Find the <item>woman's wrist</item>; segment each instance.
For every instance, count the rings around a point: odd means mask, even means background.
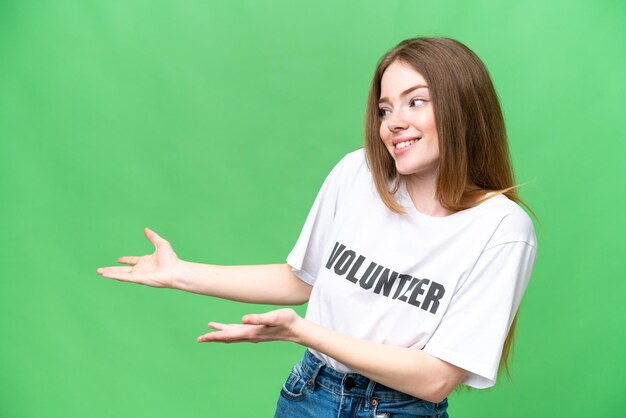
[[[298,315],[297,315],[290,327],[290,331],[291,337],[287,340],[301,345],[306,345],[305,343],[307,334],[310,332],[310,327],[311,323],[305,319]]]
[[[172,270],[171,281],[169,287],[173,289],[186,291],[190,291],[188,284],[188,281],[192,274],[191,263],[183,260],[179,258]]]

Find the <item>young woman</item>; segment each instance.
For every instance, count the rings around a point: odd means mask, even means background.
[[[334,168],[322,186],[296,244],[284,265],[220,266],[192,263],[178,259],[168,242],[146,227],[146,236],[156,247],[155,253],[141,257],[125,256],[117,261],[129,265],[97,269],[104,277],[159,287],[167,287],[244,302],[283,305],[309,303],[305,320],[289,308],[244,316],[241,324],[208,323],[214,331],[197,338],[199,342],[225,342],[286,340],[308,347],[302,360],[292,370],[280,393],[276,417],[433,417],[447,417],[447,395],[460,384],[482,389],[495,384],[500,364],[505,364],[513,333],[517,309],[529,279],[537,248],[532,222],[520,207],[513,180],[502,113],[490,78],[481,60],[463,44],[447,38],[418,38],[403,41],[382,58],[374,74],[366,114],[365,147],[345,156]]]

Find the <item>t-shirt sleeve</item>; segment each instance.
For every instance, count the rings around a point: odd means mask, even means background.
[[[464,369],[469,372],[463,384],[477,388],[486,388],[494,385],[496,381],[503,345],[528,283],[536,255],[536,245],[529,239],[500,242],[486,247],[481,254],[468,277],[455,291],[440,324],[422,350],[427,353]],[[530,235],[535,236],[531,226]]]
[[[346,156],[333,169],[327,177],[318,193],[295,245],[287,258],[287,262],[292,268],[294,274],[307,283],[313,286],[321,267],[324,247],[328,242],[333,222],[336,216],[341,188],[342,173],[346,171]]]

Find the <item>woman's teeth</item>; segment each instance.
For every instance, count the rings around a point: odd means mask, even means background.
[[[395,146],[397,149],[401,149],[411,145],[418,141],[416,140],[418,139],[415,139],[406,141],[396,144]]]

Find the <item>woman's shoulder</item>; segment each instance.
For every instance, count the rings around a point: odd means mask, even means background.
[[[507,243],[524,242],[536,248],[537,243],[533,221],[526,211],[516,202],[502,194],[497,194],[484,203],[490,203],[484,206],[487,212],[492,219],[497,219],[497,226],[490,241],[490,247]]]
[[[348,153],[343,157],[340,160],[337,164],[338,167],[343,167],[344,169],[353,170],[359,169],[364,167],[367,168],[367,161],[365,151],[363,147]]]
[[[365,152],[363,148],[358,149],[348,153],[337,162],[329,175],[329,177],[342,184],[348,185],[357,181],[369,181],[371,177],[367,163]]]

